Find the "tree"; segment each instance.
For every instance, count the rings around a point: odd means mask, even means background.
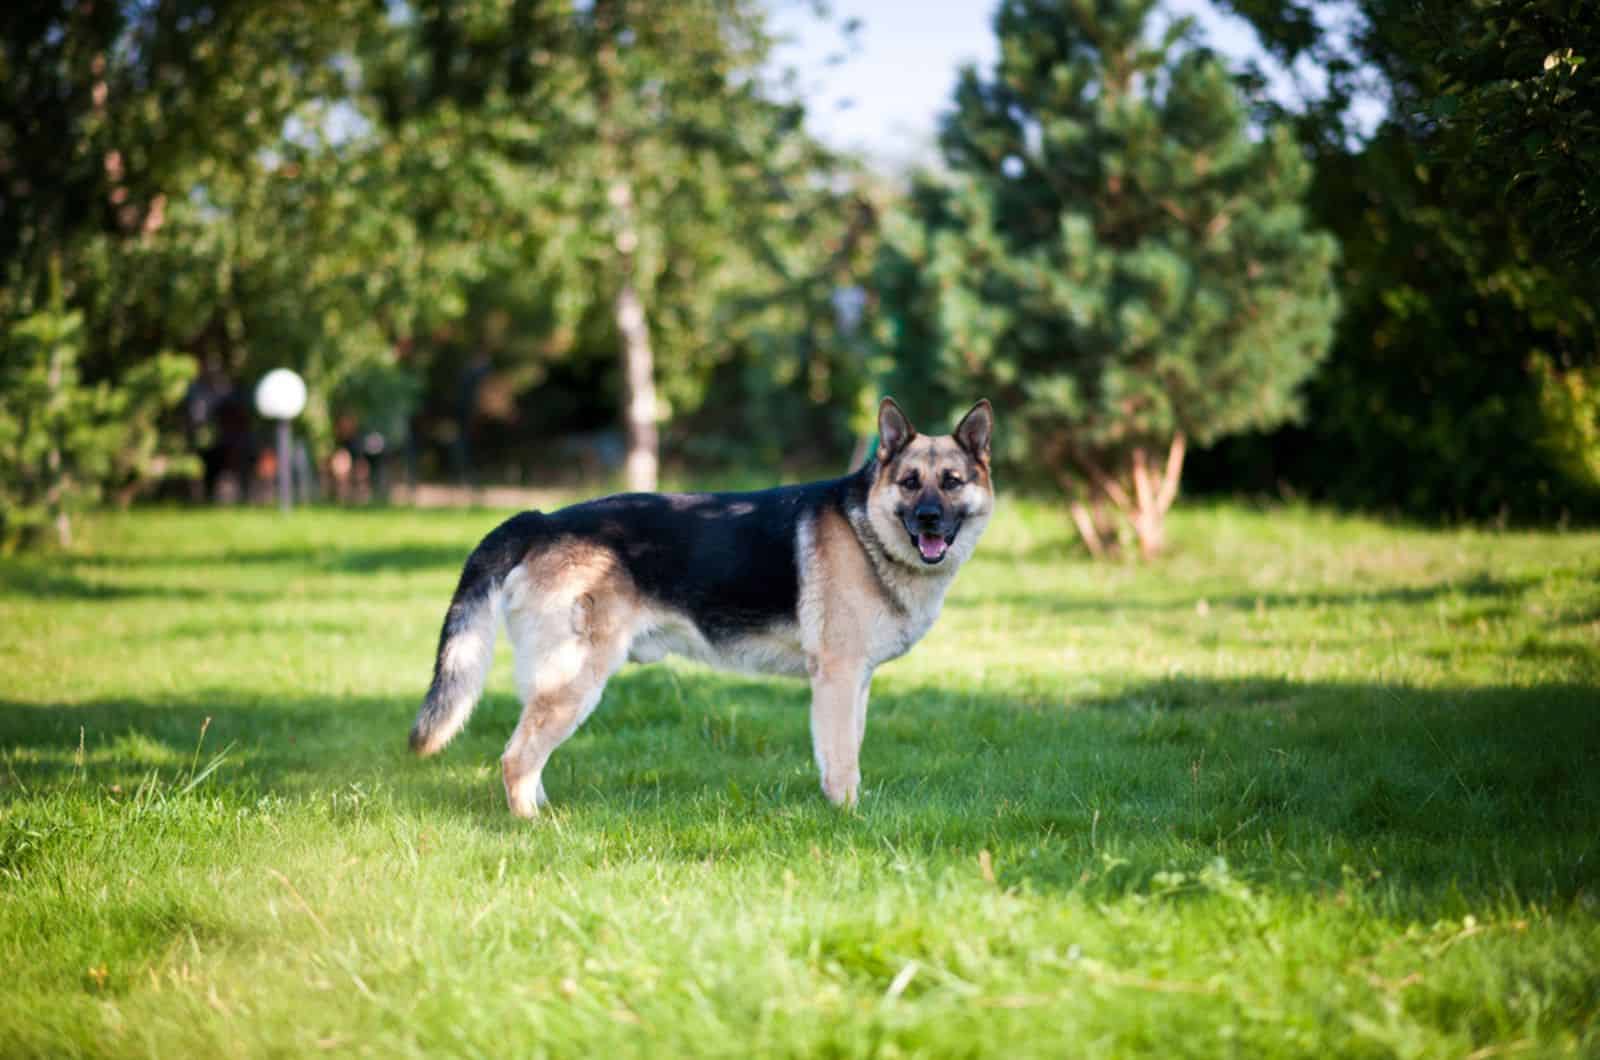
[[[1309,0],[1217,0],[1255,25],[1264,46],[1288,66],[1304,59],[1327,73],[1324,92],[1301,100],[1295,118],[1307,142],[1327,154],[1359,149],[1348,119],[1357,97],[1379,95],[1389,106],[1388,121],[1424,147],[1428,162],[1454,183],[1478,186],[1474,198],[1490,198],[1536,241],[1539,259],[1593,267],[1600,231],[1600,2],[1589,0],[1346,0],[1341,19],[1318,19]]]
[[[60,262],[62,312],[78,319],[76,363],[85,386],[116,385],[160,350],[180,350],[240,384],[278,364],[300,369],[312,392],[304,422],[315,445],[329,443],[336,410],[403,425],[426,379],[454,397],[463,363],[509,369],[516,398],[559,361],[591,405],[628,412],[634,484],[653,485],[657,427],[686,417],[716,387],[735,399],[706,414],[747,447],[742,420],[770,447],[774,426],[737,398],[803,388],[802,418],[839,393],[854,408],[866,376],[860,352],[836,324],[831,291],[854,278],[866,253],[853,192],[838,181],[845,167],[804,133],[803,112],[771,74],[765,8],[754,0],[704,0],[648,6],[635,0],[416,0],[402,4],[181,0],[155,4],[54,2],[5,7],[0,28],[0,336],[47,309],[46,262]]]
[[[1147,557],[1163,548],[1165,513],[1177,495],[1186,449],[1245,429],[1283,423],[1298,412],[1297,389],[1326,351],[1336,307],[1329,276],[1336,249],[1331,237],[1311,230],[1300,203],[1310,172],[1285,128],[1252,129],[1246,105],[1220,60],[1193,42],[1189,25],[1180,21],[1154,46],[1146,38],[1155,0],[1005,0],[996,17],[1002,57],[991,75],[964,70],[940,138],[951,178],[917,193],[915,218],[897,228],[898,253],[926,267],[940,371],[986,393],[1006,408],[1011,460],[1047,474],[1075,497],[1072,514],[1086,545],[1098,556],[1117,543],[1113,512],[1121,515]]]
[[[180,0],[155,4],[57,2],[7,5],[0,19],[0,328],[20,350],[49,327],[70,355],[54,378],[80,380],[89,405],[139,419],[129,430],[161,433],[163,407],[146,399],[171,387],[146,385],[188,362],[165,360],[160,350],[180,350],[244,377],[286,361],[307,370],[318,398],[334,385],[350,360],[371,359],[386,311],[411,305],[403,234],[395,231],[394,194],[373,195],[371,144],[357,136],[337,145],[326,136],[328,111],[351,94],[347,57],[361,31],[382,14],[355,0],[322,4]],[[67,422],[89,406],[65,397]],[[314,402],[312,423],[326,431],[326,411]],[[22,373],[7,384],[27,388]]]
[[[1427,106],[1440,121],[1464,130],[1457,160],[1489,183],[1535,239],[1560,260],[1591,264],[1600,256],[1600,2],[1585,0],[1487,0],[1470,6],[1431,1],[1423,6],[1429,43],[1437,46],[1442,78]]]
[[[53,524],[60,546],[72,544],[71,515],[114,489],[126,497],[146,479],[192,464],[192,458],[167,448],[157,428],[158,416],[178,400],[195,369],[191,359],[164,353],[131,368],[118,383],[83,384],[78,365],[82,336],[82,314],[66,310],[61,300],[58,268],[51,268],[54,293],[49,306],[9,326],[0,336],[0,550],[8,551],[37,534],[44,525]]]
[[[1293,122],[1317,172],[1308,201],[1313,212],[1341,241],[1340,297],[1345,308],[1328,362],[1307,389],[1305,424],[1226,443],[1205,458],[1202,474],[1230,487],[1287,485],[1313,497],[1431,517],[1554,517],[1600,510],[1600,484],[1577,458],[1593,433],[1583,414],[1593,403],[1563,397],[1591,394],[1594,366],[1600,358],[1600,319],[1592,295],[1600,278],[1594,254],[1593,123],[1596,113],[1592,55],[1596,23],[1591,5],[1532,0],[1353,0],[1337,33],[1298,0],[1228,0],[1282,62],[1314,64],[1330,72],[1326,91],[1289,105],[1258,97],[1258,115]],[[1387,112],[1376,131],[1362,131],[1349,118],[1359,96],[1381,99]]]
[[[189,194],[203,191],[215,180],[262,164],[261,155],[280,143],[286,124],[306,102],[342,93],[344,77],[330,59],[348,44],[361,16],[355,2],[324,4],[180,0],[159,4],[58,2],[8,5],[0,19],[0,137],[5,194],[0,195],[0,315],[21,315],[44,307],[51,295],[48,278],[54,261],[69,303],[107,279],[97,268],[116,268],[119,284],[149,279],[119,255],[158,247],[169,220]],[[90,319],[84,338],[98,344],[101,323],[126,340],[120,321]],[[139,288],[145,302],[156,305],[185,299]],[[111,351],[97,344],[87,350],[96,363]]]
[[[578,27],[590,101],[579,171],[590,183],[589,227],[606,241],[582,256],[593,264],[586,282],[610,293],[623,362],[622,407],[628,438],[626,476],[630,489],[655,489],[658,464],[658,352],[676,369],[666,380],[665,400],[692,408],[703,391],[709,365],[731,353],[715,332],[742,327],[730,316],[794,292],[798,273],[812,273],[821,262],[804,263],[796,234],[822,235],[830,197],[822,180],[835,163],[802,129],[802,108],[773,101],[761,72],[771,48],[763,9],[745,0],[705,0],[665,6],[598,0]]]
[[[700,0],[668,5],[610,0],[575,6],[526,0],[509,5],[420,3],[413,23],[400,27],[387,62],[369,64],[385,121],[397,136],[451,136],[461,145],[446,167],[484,166],[495,175],[486,194],[526,246],[521,263],[550,299],[550,346],[564,350],[579,342],[609,345],[627,443],[626,472],[630,488],[655,488],[661,425],[698,407],[719,368],[735,363],[768,340],[775,315],[796,335],[817,318],[819,277],[838,273],[836,248],[847,240],[853,214],[832,180],[840,165],[803,131],[803,108],[779,98],[767,67],[771,46],[764,8],[750,0]]]

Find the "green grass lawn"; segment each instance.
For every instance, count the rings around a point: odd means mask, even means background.
[[[544,777],[554,805],[534,824],[507,815],[496,760],[517,714],[503,642],[489,694],[465,734],[437,760],[412,760],[405,735],[429,674],[438,625],[464,554],[505,512],[143,512],[88,521],[77,553],[0,561],[0,1055],[583,1055],[1419,1056],[1600,1055],[1600,535],[1415,531],[1307,511],[1192,507],[1174,514],[1172,558],[1153,566],[1092,565],[1079,557],[1060,509],[1008,500],[930,636],[877,677],[863,758],[864,798],[856,813],[834,811],[818,792],[802,683],[720,675],[682,663],[624,669],[591,722],[556,755]]]

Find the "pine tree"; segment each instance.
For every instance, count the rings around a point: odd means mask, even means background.
[[[1177,21],[1153,44],[1148,36],[1156,0],[1004,0],[996,16],[1001,58],[991,74],[965,69],[940,138],[950,176],[918,194],[915,223],[898,229],[902,254],[926,268],[919,295],[932,313],[940,372],[990,396],[1004,409],[1011,462],[1048,474],[1074,497],[1073,517],[1087,545],[1097,555],[1116,545],[1119,513],[1147,557],[1162,550],[1165,513],[1177,494],[1186,447],[1288,420],[1298,413],[1297,389],[1326,352],[1337,307],[1329,277],[1336,250],[1332,237],[1310,230],[1301,203],[1310,172],[1285,128],[1252,128],[1245,103],[1222,61],[1196,43],[1187,21]]]
[[[61,547],[72,545],[71,515],[101,499],[109,491],[121,491],[126,498],[147,478],[158,478],[166,472],[192,469],[193,458],[168,446],[157,426],[161,413],[176,404],[196,367],[190,358],[163,352],[130,367],[119,380],[86,384],[81,380],[82,314],[64,308],[58,264],[50,268],[50,305],[0,330],[0,551],[10,551],[52,523]]]

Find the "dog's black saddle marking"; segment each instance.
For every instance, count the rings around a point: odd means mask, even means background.
[[[797,620],[799,581],[797,549],[801,519],[829,507],[843,514],[864,506],[871,464],[844,478],[741,493],[675,494],[621,494],[582,503],[540,517],[537,537],[549,540],[570,537],[602,545],[614,553],[644,594],[687,615],[713,644]]]

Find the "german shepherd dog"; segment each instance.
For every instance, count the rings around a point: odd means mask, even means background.
[[[990,460],[993,413],[987,400],[978,401],[949,436],[919,436],[895,401],[885,398],[879,407],[879,451],[856,472],[842,478],[748,493],[700,494],[624,494],[581,503],[553,513],[523,512],[491,531],[469,556],[443,623],[432,681],[409,737],[412,749],[423,757],[440,751],[464,725],[483,689],[492,654],[497,615],[503,615],[513,650],[522,715],[500,761],[510,812],[531,818],[547,800],[540,776],[550,756],[596,708],[608,679],[625,661],[652,662],[672,652],[727,669],[810,677],[813,748],[824,794],[836,805],[856,803],[869,685],[876,667],[907,652],[931,627],[960,566],[970,557],[994,510]]]

